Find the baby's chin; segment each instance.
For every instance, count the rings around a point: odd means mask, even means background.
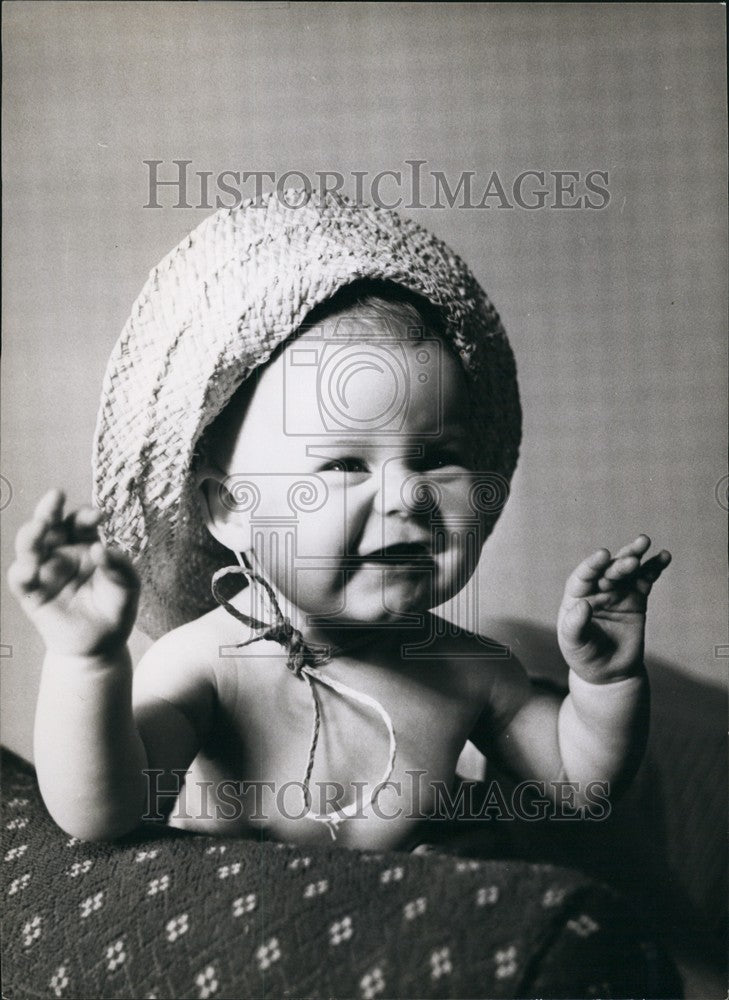
[[[426,613],[440,601],[433,594],[431,577],[427,574],[408,574],[385,570],[375,574],[369,574],[349,579],[345,586],[325,592],[318,591],[314,585],[299,587],[300,598],[297,604],[300,610],[315,619],[354,627],[405,624],[414,625]]]

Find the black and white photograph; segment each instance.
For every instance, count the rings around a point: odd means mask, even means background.
[[[715,3],[452,3],[9,0],[2,6],[2,435],[1,488],[2,996],[8,1000],[501,1000],[725,1000],[727,993],[728,350],[726,5]]]

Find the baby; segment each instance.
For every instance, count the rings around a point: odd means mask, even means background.
[[[600,548],[578,565],[567,581],[558,619],[559,644],[569,668],[569,693],[564,699],[533,688],[517,658],[480,636],[448,626],[432,611],[466,586],[505,498],[519,447],[520,416],[513,358],[497,314],[462,262],[435,238],[393,214],[331,198],[295,210],[271,200],[214,215],[153,271],[109,364],[96,437],[96,506],[66,514],[61,491],[48,492],[19,534],[9,584],[46,643],[35,730],[36,767],[43,797],[55,821],[72,835],[91,840],[120,837],[151,817],[199,832],[242,836],[254,831],[288,842],[319,843],[334,835],[343,846],[375,850],[407,847],[435,805],[435,786],[453,783],[457,761],[467,739],[515,778],[540,782],[548,794],[562,782],[573,783],[578,808],[594,781],[613,792],[630,780],[646,744],[648,684],[643,664],[644,615],[651,586],[671,560],[666,551],[644,560],[651,541],[643,534],[613,554]],[[158,639],[133,672],[127,641],[135,620]]]

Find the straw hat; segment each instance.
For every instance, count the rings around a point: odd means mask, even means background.
[[[144,582],[138,625],[154,638],[214,607],[210,584],[213,571],[230,562],[230,554],[210,536],[200,516],[193,466],[196,447],[205,429],[222,410],[242,381],[266,362],[277,346],[294,335],[310,311],[343,287],[363,278],[392,282],[420,294],[442,310],[445,320],[445,334],[464,366],[475,402],[473,420],[481,466],[508,484],[516,464],[521,434],[521,416],[514,358],[496,310],[463,262],[443,243],[414,222],[382,208],[360,206],[330,194],[296,208],[289,192],[215,213],[195,229],[150,273],[108,362],[94,440],[94,502],[107,513],[103,536],[132,557]],[[492,500],[494,522],[503,503]]]

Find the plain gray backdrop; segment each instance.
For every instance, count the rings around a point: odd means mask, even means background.
[[[105,362],[149,269],[209,212],[203,209],[147,208],[147,159],[161,160],[169,178],[172,159],[190,159],[193,171],[342,171],[407,170],[406,160],[420,158],[455,184],[462,170],[475,171],[477,189],[495,170],[507,186],[522,170],[608,170],[610,203],[601,210],[426,208],[406,212],[450,243],[468,262],[500,310],[516,353],[525,415],[524,442],[510,502],[484,555],[478,581],[482,628],[503,615],[553,624],[566,576],[580,558],[602,544],[614,548],[645,530],[676,559],[651,600],[647,648],[695,675],[721,684],[727,663],[726,592],[726,201],[725,8],[718,4],[299,4],[14,2],[3,7],[3,322],[4,326],[2,556],[7,569],[16,531],[48,486],[63,486],[74,504],[89,501],[91,441]],[[2,589],[2,720],[4,741],[28,757],[31,753],[31,725],[42,647],[12,598]]]

